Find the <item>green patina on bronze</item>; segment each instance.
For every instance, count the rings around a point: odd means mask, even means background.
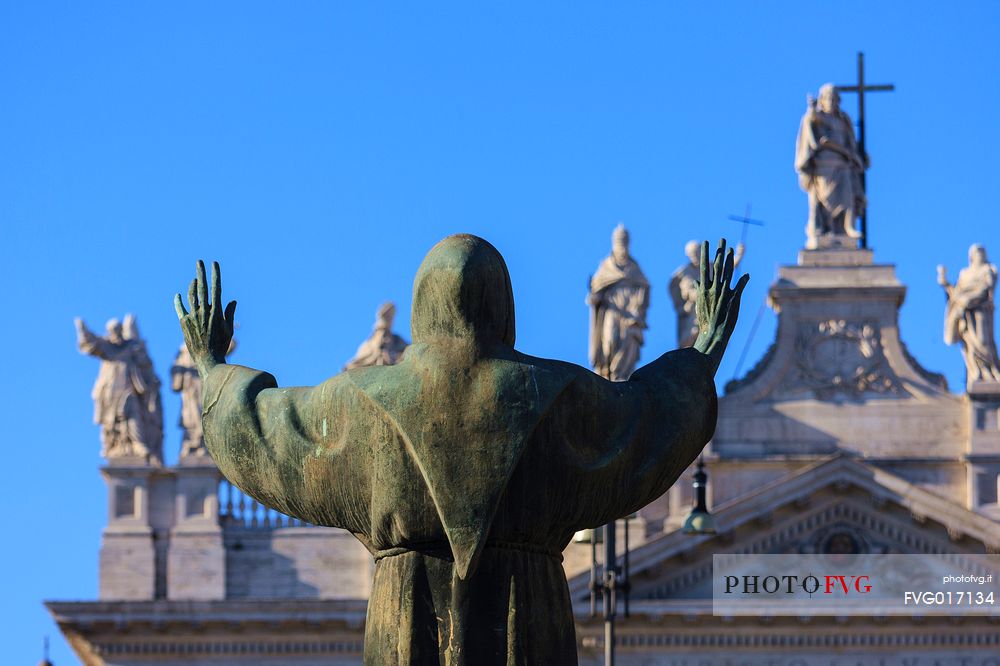
[[[233,304],[222,315],[218,274],[210,308],[203,266],[191,290],[192,314],[178,310],[188,342],[204,376],[204,423],[206,444],[225,477],[266,506],[317,524],[349,529],[370,551],[377,561],[365,632],[365,664],[576,664],[573,614],[560,554],[578,529],[594,527],[637,510],[666,491],[709,441],[716,421],[714,374],[721,351],[690,348],[669,353],[637,371],[628,382],[611,383],[573,364],[530,357],[514,350],[514,304],[509,276],[501,255],[483,239],[461,234],[441,241],[426,257],[415,279],[412,321],[413,344],[398,365],[362,368],[342,373],[316,387],[280,389],[270,374],[225,363],[218,352],[232,333]],[[727,314],[740,295],[727,290],[731,267],[717,299]]]

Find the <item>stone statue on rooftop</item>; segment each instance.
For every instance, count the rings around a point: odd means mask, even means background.
[[[979,244],[973,244],[969,250],[969,266],[961,270],[954,286],[948,283],[945,266],[938,266],[938,282],[945,290],[947,298],[944,333],[944,341],[949,345],[957,342],[961,344],[967,371],[967,380],[970,385],[975,382],[1000,382],[1000,364],[994,334],[994,297],[998,273],[996,265],[989,263],[985,248]]]
[[[699,333],[696,312],[696,306],[698,294],[698,282],[700,278],[700,250],[702,243],[693,239],[685,244],[684,251],[689,261],[677,269],[672,276],[668,287],[677,317],[677,348],[693,347]],[[742,242],[736,245],[734,257],[734,267],[738,267],[746,249]]]
[[[795,166],[801,188],[808,193],[809,215],[807,226],[807,249],[831,247],[854,247],[854,240],[862,235],[854,223],[862,216],[867,201],[861,179],[867,166],[867,157],[861,154],[856,143],[852,122],[847,114],[840,109],[840,97],[833,84],[827,83],[820,87],[818,101],[809,96],[807,100],[807,110],[801,121],[796,144]]]
[[[594,372],[613,381],[626,381],[636,367],[644,340],[644,333],[649,302],[649,284],[638,264],[629,252],[629,235],[624,225],[619,224],[612,234],[612,253],[603,260],[590,280],[587,302],[591,310],[589,344],[589,359]]]
[[[156,375],[144,341],[140,337],[135,318],[129,313],[122,322],[115,318],[106,323],[106,336],[102,337],[91,332],[80,318],[75,319],[79,348],[82,353],[101,359],[100,370],[92,392],[95,408],[93,421],[101,426],[102,456],[108,459],[137,458],[151,464],[161,464],[163,431],[162,409],[159,392],[160,382]]]
[[[316,387],[279,388],[272,374],[224,363],[235,316],[235,301],[223,308],[220,269],[214,264],[211,297],[202,262],[189,291],[189,314],[178,295],[174,303],[188,347],[203,379],[205,443],[223,474],[244,492],[269,507],[313,524],[346,528],[373,554],[376,564],[365,629],[364,662],[369,665],[442,664],[457,666],[577,663],[573,610],[560,555],[577,530],[596,527],[631,513],[665,492],[702,450],[715,428],[717,405],[714,376],[734,328],[747,275],[732,288],[733,255],[719,248],[711,280],[703,269],[698,312],[701,333],[694,347],[666,353],[618,384],[573,364],[528,356],[515,349],[514,306],[510,276],[499,252],[484,239],[460,234],[439,242],[424,259],[414,281],[411,327],[413,343],[398,365],[348,369]],[[708,244],[704,244],[701,263],[707,265]]]
[[[376,321],[371,336],[361,343],[355,355],[345,366],[345,370],[361,367],[384,365],[394,365],[399,361],[408,344],[403,338],[392,331],[392,326],[395,315],[395,305],[390,302],[385,302],[379,308],[376,314]]]
[[[171,386],[173,391],[180,394],[181,404],[179,423],[182,430],[181,459],[194,458],[208,458],[208,452],[205,447],[202,423],[202,394],[201,379],[186,344],[181,344],[171,369]],[[235,349],[236,343],[233,338],[227,356]]]

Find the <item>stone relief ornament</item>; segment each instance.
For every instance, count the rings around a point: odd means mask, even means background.
[[[796,339],[796,364],[799,375],[793,384],[794,388],[811,390],[819,400],[828,400],[839,394],[852,398],[859,398],[866,394],[899,394],[903,392],[903,388],[886,361],[880,340],[881,334],[879,326],[874,322],[850,322],[835,319],[816,323],[802,323]]]

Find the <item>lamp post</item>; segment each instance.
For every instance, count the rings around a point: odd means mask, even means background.
[[[697,469],[693,476],[693,486],[695,493],[695,505],[683,524],[682,531],[686,534],[716,534],[715,518],[709,512],[707,508],[706,493],[708,476],[705,471],[703,458],[699,458]]]
[[[621,566],[619,566],[617,552],[617,521],[613,521],[601,528],[577,531],[574,541],[591,543],[590,601],[591,617],[597,617],[597,596],[599,591],[602,598],[602,613],[605,627],[604,646],[605,666],[613,666],[615,662],[615,627],[617,616],[618,596],[622,598],[624,607],[623,617],[629,617],[629,522],[636,514],[625,516],[623,525],[624,549]],[[601,542],[604,546],[604,555],[603,570],[599,568],[597,558],[597,546]]]

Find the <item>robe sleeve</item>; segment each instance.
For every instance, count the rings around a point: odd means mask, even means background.
[[[717,400],[713,372],[708,357],[691,347],[669,352],[635,372],[627,382],[610,382],[590,373],[581,374],[560,397],[555,409],[556,419],[550,422],[555,439],[562,442],[555,481],[562,484],[573,495],[566,498],[567,521],[576,529],[595,527],[637,511],[667,491],[701,452],[713,435],[717,418]]]
[[[370,532],[371,460],[369,445],[371,433],[378,430],[364,419],[366,405],[363,397],[342,374],[316,387],[280,389],[270,374],[235,365],[223,364],[214,367],[204,378],[203,393],[204,398],[203,417],[206,446],[221,471],[230,482],[264,505],[314,524],[348,529],[365,543]]]
[[[963,311],[962,316],[965,310],[981,307],[983,303],[987,301],[995,284],[995,278],[991,271],[978,274],[972,273],[971,269],[967,268],[961,271],[955,286],[952,291],[952,298]],[[988,276],[988,279],[981,279]]]

